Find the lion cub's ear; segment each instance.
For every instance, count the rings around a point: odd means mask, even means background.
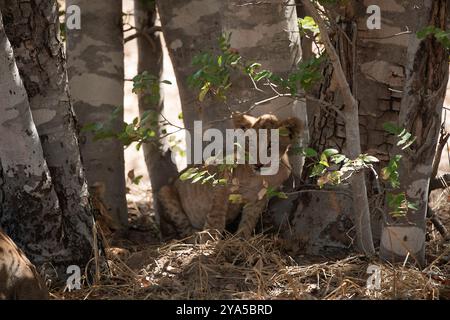
[[[233,124],[236,129],[241,129],[245,130],[251,128],[256,122],[257,120],[258,119],[252,116],[237,112],[234,112],[232,115]]]
[[[280,127],[278,128],[282,129],[282,128],[286,129],[286,132],[290,139],[294,139],[293,138],[298,136],[302,131],[304,127],[303,123],[300,119],[292,117],[291,117],[284,120],[280,121]]]

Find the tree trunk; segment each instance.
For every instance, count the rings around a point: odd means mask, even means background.
[[[408,122],[399,119],[400,109],[409,110],[407,95],[411,94],[411,90],[405,91],[404,87],[408,70],[412,70],[414,53],[408,54],[414,46],[416,32],[430,23],[430,4],[415,9],[414,4],[405,3],[400,4],[396,1],[379,1],[369,3],[381,7],[381,29],[367,29],[367,4],[359,2],[352,2],[339,11],[334,7],[326,12],[334,13],[330,21],[338,21],[337,26],[345,32],[335,33],[333,40],[353,93],[359,103],[359,121],[362,152],[376,156],[381,160],[378,169],[386,165],[391,156],[399,153],[392,148],[397,143],[397,138],[387,133],[383,128],[384,123],[393,122],[411,131],[412,126],[407,126]],[[308,101],[308,115],[310,119],[311,146],[319,151],[331,146],[345,151],[348,143],[345,138],[344,121],[334,113],[319,107],[317,103]],[[368,191],[370,198],[372,227],[374,238],[378,243],[381,238],[382,229],[384,229],[384,243],[391,243],[386,228],[382,228],[383,215],[379,212],[385,212],[385,219],[390,219],[386,211],[384,195],[378,187],[377,183],[372,175],[369,180]],[[327,67],[324,71],[324,78],[318,91],[317,97],[334,103],[338,108],[342,108],[342,99],[336,91],[333,69]],[[402,184],[408,186],[422,174],[412,171],[419,167],[409,165],[411,170],[401,174]],[[432,146],[437,138],[430,133],[427,150],[432,159],[434,154]],[[382,247],[381,256],[390,260],[400,260],[406,257],[401,255],[396,259]],[[445,73],[433,77],[441,84],[446,84],[445,71],[439,67],[435,68]],[[427,110],[435,110],[443,104],[437,99],[430,103]],[[416,93],[423,92],[423,87],[427,82],[419,79],[416,83]],[[424,112],[429,116],[433,114],[433,123],[439,124],[438,112]],[[415,164],[418,160],[404,155],[402,162]],[[413,179],[409,182],[404,180],[405,176]],[[420,199],[421,207],[424,202],[425,196]],[[430,52],[422,57],[425,61]],[[307,205],[302,212],[309,210]],[[402,246],[398,241],[395,247]],[[351,48],[355,46],[356,52]],[[420,223],[423,227],[424,220]]]
[[[171,179],[175,178],[178,174],[177,167],[172,161],[170,152],[163,152],[159,139],[151,142],[143,144],[144,156],[152,187],[153,203],[156,219],[158,224],[162,239],[174,238],[175,232],[165,218],[157,194],[161,187],[168,184]],[[162,72],[163,58],[160,36],[156,32],[151,33],[150,30],[155,26],[156,14],[156,9],[155,4],[144,2],[141,0],[135,0],[135,22],[138,32],[143,33],[147,33],[147,36],[141,36],[137,38],[138,50],[138,74],[147,71],[152,75],[160,76]],[[140,115],[149,110],[153,111],[157,114],[161,113],[164,105],[162,99],[158,104],[154,105],[146,101],[142,95],[139,99],[139,111]],[[157,128],[155,138],[158,139],[160,136],[159,128]]]
[[[349,159],[356,159],[361,153],[361,148],[359,124],[358,102],[355,98],[352,92],[345,72],[339,56],[329,37],[328,31],[323,20],[310,2],[307,0],[303,2],[320,28],[321,38],[327,54],[332,65],[338,91],[342,98],[342,102],[344,106],[342,114],[345,122],[345,137],[347,141],[347,145],[346,149]],[[350,182],[352,192],[354,216],[354,221],[356,233],[356,244],[358,249],[366,255],[373,255],[375,252],[373,243],[368,200],[365,180],[365,176],[363,172],[355,172]]]
[[[64,229],[61,212],[56,192],[53,187],[48,168],[45,160],[37,131],[32,119],[27,94],[14,59],[12,48],[4,30],[0,13],[0,75],[0,111],[2,115],[0,119],[0,154],[1,166],[0,187],[1,193],[0,224],[5,231],[27,255],[33,263],[40,264],[51,262],[56,264],[70,260],[70,251],[63,247]]]
[[[81,10],[81,29],[67,29],[67,45],[69,84],[74,104],[74,108],[80,127],[93,123],[105,123],[109,121],[115,108],[123,106],[124,57],[122,23],[122,2],[118,0],[109,1],[67,0],[66,5],[78,5]],[[115,221],[126,227],[128,223],[127,205],[125,195],[125,177],[123,144],[118,139],[103,139],[94,141],[92,134],[81,133],[80,138],[80,145],[83,162],[85,166],[87,180],[90,187],[100,184],[105,187],[104,200],[108,210]],[[115,131],[121,130],[123,123],[123,110],[111,123],[111,129]]]
[[[411,146],[411,150],[402,151],[395,147],[392,153],[403,155],[400,170],[401,191],[405,191],[409,201],[414,202],[418,205],[418,210],[410,210],[404,219],[393,219],[388,216],[383,226],[380,253],[381,258],[391,261],[403,262],[408,255],[412,261],[417,263],[421,266],[425,266],[425,249],[426,215],[428,200],[428,192],[433,160],[439,135],[442,110],[448,79],[448,52],[433,36],[422,40],[417,39],[415,33],[429,25],[445,29],[447,20],[449,15],[446,1],[442,0],[434,1],[429,0],[423,2],[423,6],[418,10],[414,10],[405,4],[405,11],[410,13],[409,17],[411,24],[409,29],[413,32],[408,38],[408,44],[407,57],[405,65],[405,80],[400,108],[399,121],[399,126],[404,127],[417,138],[416,142]]]
[[[264,69],[270,70],[276,74],[285,77],[295,70],[302,57],[302,53],[296,12],[295,1],[270,0],[259,3],[248,0],[230,0],[221,11],[221,18],[223,31],[231,34],[231,47],[235,48],[246,59],[260,63]],[[298,142],[299,145],[304,146],[308,144],[309,137],[307,127],[306,106],[305,102],[288,98],[281,97],[266,103],[258,105],[251,113],[256,116],[273,112],[281,120],[290,117],[295,117],[301,119],[305,127]],[[264,85],[259,85],[259,91],[254,86],[248,77],[242,76],[234,79],[229,96],[228,104],[232,110],[247,111],[254,103],[274,96],[275,92]],[[290,162],[293,167],[293,174],[297,177],[301,176],[304,161],[303,157],[296,155],[290,155]],[[215,120],[220,116],[212,114],[209,120]],[[214,113],[218,106],[209,109],[210,113]],[[227,111],[224,105],[222,111]]]
[[[196,68],[192,66],[192,61],[193,57],[200,53],[207,51],[218,52],[218,39],[222,33],[222,29],[220,12],[224,6],[225,1],[217,0],[158,0],[157,3],[164,35],[166,41],[169,54],[173,64],[179,90],[184,124],[193,137],[193,124],[195,120],[209,120],[208,112],[219,112],[214,110],[220,110],[222,114],[224,109],[212,107],[218,101],[213,101],[206,99],[202,104],[198,99],[198,92],[189,86],[186,79],[195,72]]]
[[[92,223],[93,219],[88,197],[87,187],[81,162],[74,117],[67,84],[67,77],[63,47],[59,37],[59,27],[57,1],[42,1],[32,0],[23,2],[0,0],[0,6],[4,17],[6,33],[14,50],[17,65],[27,93],[34,122],[37,128],[44,154],[63,215],[62,220],[64,224],[66,240],[70,242],[69,247],[73,247],[74,260],[87,262],[91,255],[92,245]]]
[[[287,4],[280,0],[274,0],[257,3],[250,1],[214,1],[197,0],[193,1],[165,0],[158,3],[164,33],[176,74],[182,105],[185,126],[190,130],[195,120],[202,120],[204,129],[212,127],[222,130],[232,127],[232,122],[226,119],[230,117],[230,109],[234,111],[246,111],[257,101],[273,96],[274,92],[263,86],[264,92],[255,89],[249,78],[244,76],[233,76],[231,89],[226,104],[210,97],[201,102],[198,98],[198,92],[187,84],[187,78],[197,70],[191,65],[193,56],[205,51],[218,52],[218,39],[221,34],[231,32],[231,45],[245,58],[262,64],[262,67],[284,76],[294,69],[301,57],[301,52],[294,1]],[[268,103],[262,104],[253,110],[252,114],[274,113],[283,119],[289,116],[295,116],[307,122],[304,103],[287,98],[280,98]],[[291,160],[295,165],[295,170],[298,175],[301,170],[302,160],[294,155]],[[302,138],[305,142],[309,136],[305,130]]]

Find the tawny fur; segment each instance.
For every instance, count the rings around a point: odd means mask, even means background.
[[[226,186],[213,186],[209,184],[193,183],[189,181],[176,180],[173,184],[165,186],[161,189],[158,195],[164,208],[164,212],[171,221],[181,238],[188,236],[196,231],[207,230],[215,230],[222,232],[228,224],[236,219],[242,210],[242,214],[237,233],[244,238],[251,236],[259,218],[265,209],[268,201],[262,190],[269,188],[278,189],[290,177],[291,169],[287,154],[289,147],[302,129],[302,125],[298,119],[290,118],[286,120],[280,121],[273,115],[264,115],[258,118],[236,113],[233,118],[235,128],[248,129],[275,129],[284,128],[284,135],[280,135],[280,166],[276,175],[261,175],[255,172],[255,165],[239,164],[233,171],[231,176],[227,178],[229,182]],[[229,194],[239,194],[243,200],[239,204],[231,203],[229,199]],[[218,172],[217,167],[213,166],[207,166],[208,172],[212,174]]]
[[[39,300],[48,299],[48,292],[46,287],[36,270],[35,266],[32,264],[24,254],[4,232],[0,228],[0,300]]]

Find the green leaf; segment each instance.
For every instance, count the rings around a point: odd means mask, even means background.
[[[316,157],[318,155],[317,151],[311,148],[305,148],[304,151],[304,155],[308,157]]]
[[[330,158],[333,163],[338,164],[346,160],[347,159],[346,156],[345,156],[341,154],[334,154],[336,155],[332,155]]]
[[[201,89],[199,95],[199,100],[200,102],[204,101],[204,99],[207,93],[209,92],[210,88],[210,84],[208,81]]]
[[[408,208],[415,211],[418,210],[418,205],[419,204],[415,203],[408,202]]]
[[[363,157],[363,161],[366,163],[374,163],[379,162],[379,159],[373,156],[367,155]]]
[[[242,203],[243,200],[242,195],[238,194],[230,194],[229,197],[229,201],[236,204]]]
[[[308,16],[303,17],[305,18],[299,18],[298,20],[298,24],[300,28],[306,30],[310,31],[315,35],[319,33],[320,31],[319,27],[318,26],[312,17]]]
[[[320,164],[326,167],[329,167],[329,165],[327,157],[325,153],[322,153],[320,157],[320,159],[319,164]]]
[[[388,122],[383,124],[383,127],[385,131],[391,134],[398,135],[401,131],[402,130],[393,123]]]
[[[188,180],[192,178],[197,174],[198,170],[198,168],[190,168],[185,171],[185,172],[180,175],[180,180],[183,181]]]
[[[404,150],[411,146],[416,140],[417,137],[413,137],[413,139],[411,139],[400,149]]]
[[[322,155],[325,155],[326,157],[330,157],[330,156],[338,154],[339,152],[338,150],[331,148],[327,149],[322,152]]]
[[[195,183],[201,180],[207,172],[208,171],[201,171],[197,173],[193,178],[192,183]]]

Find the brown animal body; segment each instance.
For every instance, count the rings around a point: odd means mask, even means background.
[[[0,228],[0,300],[39,300],[48,299],[48,293],[47,289],[36,270],[35,266],[30,262],[24,254],[4,232]]]
[[[228,182],[225,186],[197,183],[177,179],[173,184],[163,187],[158,194],[166,215],[172,223],[181,238],[187,237],[197,231],[208,230],[215,230],[222,232],[228,223],[233,221],[242,213],[237,233],[244,238],[251,236],[257,222],[267,205],[268,200],[265,193],[269,189],[276,190],[288,179],[291,173],[291,167],[288,160],[287,151],[302,128],[302,124],[297,119],[291,118],[280,122],[274,115],[264,115],[258,118],[240,114],[233,117],[235,127],[245,130],[250,129],[285,129],[285,134],[280,136],[279,147],[280,163],[278,172],[273,175],[262,175],[257,172],[261,169],[261,165],[243,164],[238,164],[227,178]],[[229,201],[230,194],[239,194],[240,204],[233,203]],[[218,173],[218,166],[207,166],[209,174]]]

